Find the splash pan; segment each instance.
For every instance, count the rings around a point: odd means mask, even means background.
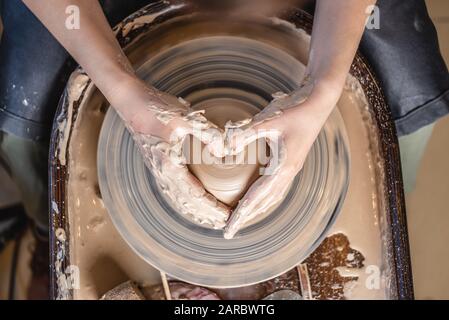
[[[174,210],[147,169],[130,136],[114,110],[110,108],[103,123],[98,145],[98,168],[101,193],[106,207],[117,229],[133,250],[150,264],[176,278],[190,283],[213,287],[236,287],[260,282],[274,277],[297,265],[315,249],[338,214],[347,190],[349,177],[349,155],[344,124],[338,110],[331,115],[313,147],[302,171],[296,178],[286,198],[273,212],[247,225],[231,240],[223,240],[223,231],[196,224]],[[275,23],[269,19],[233,21],[232,27],[223,28],[223,23],[199,16],[183,16],[170,23],[162,23],[157,30],[159,37],[148,35],[139,39],[139,45],[144,46],[147,41],[161,49],[145,52],[138,67],[139,76],[163,91],[182,97],[196,107],[206,109],[219,99],[238,102],[253,114],[267,105],[273,93],[293,91],[300,83],[305,63],[292,54],[294,50],[288,43],[304,43],[304,34]],[[232,117],[224,102],[221,112],[223,117]],[[254,30],[255,35],[249,36],[239,30]],[[178,35],[175,40],[164,34]]]

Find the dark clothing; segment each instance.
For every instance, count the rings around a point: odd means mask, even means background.
[[[424,0],[380,0],[378,4],[380,11],[380,29],[366,30],[360,46],[361,52],[368,60],[379,79],[394,118],[398,135],[405,135],[413,132],[435,121],[449,112],[449,74],[445,63],[440,53],[436,30],[428,14]]]
[[[76,65],[69,56],[65,50],[51,35],[37,19],[24,5],[20,0],[6,0],[1,3],[2,19],[4,27],[2,38],[0,44],[0,126],[1,130],[21,137],[39,140],[48,138],[56,107],[69,75]]]

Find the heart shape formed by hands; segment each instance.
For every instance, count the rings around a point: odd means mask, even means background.
[[[190,137],[184,147],[185,157],[186,155],[189,170],[200,180],[206,190],[218,199],[218,200],[232,208],[236,206],[238,202],[249,188],[260,176],[260,172],[266,163],[267,154],[266,145],[264,140],[254,141],[244,147],[236,154],[217,156],[212,155],[207,152],[207,146],[194,137]],[[224,129],[228,121],[236,122],[242,120],[249,119],[257,113],[258,109],[236,100],[224,99],[217,99],[208,102],[205,111],[205,117],[220,128],[224,130],[222,140],[226,140]],[[203,155],[207,155],[208,159],[204,159]],[[198,155],[203,157],[198,159]]]
[[[286,153],[284,146],[282,132],[275,127],[261,130],[260,126],[282,116],[284,107],[294,106],[303,94],[276,95],[271,103],[260,112],[255,111],[242,114],[241,106],[222,104],[226,111],[221,119],[214,119],[213,112],[220,104],[196,110],[184,105],[187,112],[183,114],[164,109],[157,114],[171,117],[178,120],[170,120],[173,130],[168,141],[152,135],[134,131],[133,137],[145,160],[147,167],[152,171],[164,193],[168,196],[179,211],[201,224],[207,224],[216,229],[224,228],[224,237],[229,239],[249,221],[262,214],[274,209],[281,201],[288,190],[290,183],[281,179],[286,173],[278,174],[285,163]],[[234,210],[230,207],[237,205]]]
[[[284,110],[298,105],[304,102],[310,94],[312,85],[307,83],[298,90],[288,95],[281,93],[273,95],[271,103],[260,112],[251,117],[235,122],[230,121],[225,126],[225,135],[223,139],[224,147],[216,149],[224,151],[224,155],[239,156],[244,159],[257,159],[249,168],[247,163],[232,167],[238,175],[235,186],[234,198],[226,203],[230,205],[238,203],[227,222],[224,231],[224,237],[230,239],[234,237],[235,233],[247,223],[260,215],[270,212],[276,208],[288,191],[290,184],[297,172],[293,170],[284,168],[287,159],[283,133],[274,126],[268,129],[262,129],[265,124],[282,116]],[[208,175],[201,171],[201,168],[193,167],[193,172],[202,182],[206,189],[218,199],[228,196],[216,192],[220,190],[217,186],[211,188],[207,179]],[[225,170],[227,166],[208,167],[210,172],[214,172],[218,176],[226,175]],[[257,170],[264,175],[258,177],[254,174]],[[220,179],[216,179],[215,183],[220,182]]]
[[[194,161],[189,161],[188,168],[203,185],[206,190],[218,200],[232,208],[236,205],[248,189],[260,175],[260,169],[263,167],[262,162],[257,159],[253,162],[244,162],[248,157],[248,151],[257,147],[258,142],[253,142],[250,147],[247,146],[240,154],[231,156],[219,157],[212,156],[210,163],[194,163]],[[191,137],[191,144],[195,145],[199,143],[196,138]],[[202,144],[200,150],[204,151],[208,147]],[[242,159],[241,163],[238,159]]]
[[[278,116],[283,112],[274,108],[268,108],[262,112],[239,101],[224,101],[217,99],[219,101],[210,102],[205,110],[205,117],[220,128],[225,128],[218,142],[225,143],[223,147],[214,148],[214,146],[202,144],[194,137],[190,138],[184,148],[189,169],[203,185],[206,190],[218,200],[229,206],[232,210],[241,207],[242,202],[245,198],[250,188],[267,179],[260,179],[262,174],[269,173],[268,166],[278,166],[280,142],[278,132],[271,132],[272,136],[267,136],[266,132],[259,137],[259,133],[251,130],[253,124]],[[228,221],[234,221],[229,233],[225,227],[225,238],[232,238],[236,230],[240,229],[244,224],[263,213],[267,214],[273,210],[276,206],[262,210],[255,210],[253,215],[247,215],[240,217],[239,211],[234,211]],[[209,154],[214,150],[220,150],[214,155]],[[199,159],[194,159],[196,155],[200,155]],[[204,159],[204,154],[209,155]],[[283,193],[278,195],[283,198]]]

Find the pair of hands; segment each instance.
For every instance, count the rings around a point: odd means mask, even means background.
[[[206,127],[214,127],[197,114],[192,119],[173,116],[166,126],[159,122],[151,106],[156,105],[170,114],[188,108],[176,102],[176,100],[147,87],[136,78],[132,68],[115,37],[98,1],[54,0],[41,1],[23,0],[28,7],[84,69],[126,122],[145,157],[146,163],[156,174],[160,174],[160,181],[172,186],[176,182],[180,182],[173,197],[184,212],[197,216],[205,211],[195,212],[203,199],[207,209],[211,208],[209,219],[206,214],[199,219],[217,220],[217,228],[227,223],[224,236],[231,237],[238,227],[241,221],[247,220],[249,215],[256,215],[282,199],[283,194],[294,177],[301,168],[311,146],[337,100],[364,30],[367,18],[366,9],[377,0],[317,1],[307,72],[321,81],[315,84],[312,92],[306,101],[300,103],[294,99],[281,101],[284,108],[282,115],[260,123],[254,120],[240,137],[254,138],[254,130],[265,129],[277,131],[276,136],[282,138],[285,152],[273,176],[264,176],[255,183],[240,202],[229,220],[230,209],[217,202],[188,171],[186,164],[172,162],[180,157],[169,157],[173,150],[172,146],[163,144],[173,133],[179,137],[189,133],[192,122],[199,122]],[[83,18],[83,27],[72,31],[62,27],[67,8],[75,4]],[[150,136],[160,138],[159,143],[149,138]],[[154,148],[153,142],[158,144],[159,148]],[[195,195],[194,200],[190,199],[190,195]],[[183,186],[188,190],[180,190]],[[191,206],[195,200],[197,205]]]
[[[328,86],[310,83],[290,94],[277,97],[264,109],[235,133],[227,137],[226,142],[228,148],[224,148],[223,134],[216,126],[205,119],[201,113],[192,111],[184,102],[170,95],[141,86],[145,92],[135,95],[143,99],[133,106],[141,105],[125,120],[127,126],[144,157],[145,162],[176,206],[183,213],[189,215],[200,223],[206,223],[220,229],[224,227],[224,236],[229,240],[249,220],[273,208],[282,201],[291,183],[302,167],[309,151],[338,99],[339,91]],[[272,148],[279,147],[280,154],[275,164],[270,162],[271,174],[261,176],[248,190],[233,211],[205,190],[200,181],[189,171],[182,155],[182,142],[187,135],[194,135],[210,148],[211,153],[219,157],[227,153],[237,153],[248,144],[256,139],[265,138]]]

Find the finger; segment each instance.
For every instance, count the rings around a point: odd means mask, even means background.
[[[247,119],[236,123],[228,123],[226,126],[226,142],[229,149],[226,151],[231,154],[235,154],[243,151],[244,147],[248,144],[262,138],[273,138],[281,133],[274,128],[279,127],[279,121],[283,114],[283,111],[305,102],[310,94],[311,89],[310,85],[306,84],[297,90],[289,94],[281,93],[275,93],[273,96],[273,100],[261,111],[251,119]]]
[[[276,123],[272,120],[259,124],[244,130],[236,130],[233,132],[228,132],[226,139],[226,153],[230,155],[234,155],[240,153],[244,150],[246,146],[258,140],[262,139],[274,141],[278,141],[282,137],[282,132],[276,128]]]
[[[212,127],[205,130],[199,131],[201,132],[196,131],[192,132],[192,135],[203,143],[211,154],[216,157],[223,157],[225,154],[225,143],[223,135],[223,131],[217,128]]]
[[[190,112],[182,118],[182,124],[174,130],[170,140],[176,144],[184,141],[187,136],[193,136],[204,144],[213,155],[219,157],[223,156],[224,145],[223,130],[219,128],[213,123],[207,120],[204,116],[204,110],[199,110]]]
[[[253,184],[239,203],[237,207],[229,219],[224,230],[224,239],[232,239],[239,230],[250,220],[275,208],[284,198],[289,189],[291,183],[294,177],[287,177],[282,172],[278,172],[277,174],[269,176],[262,176]]]
[[[273,208],[283,199],[291,181],[293,181],[295,174],[290,172],[286,165],[287,156],[285,143],[282,139],[275,142],[271,139],[267,139],[271,149],[271,157],[267,167],[264,168],[263,176],[261,177],[251,186],[237,206],[227,223],[224,235],[225,239],[231,239],[235,234],[246,222],[259,215],[264,213]]]
[[[182,213],[191,217],[200,224],[207,224],[218,229],[223,228],[229,216],[230,210],[227,206],[220,202],[205,190],[202,184],[197,178],[193,176],[185,165],[176,165],[165,155],[161,155],[161,159],[162,167],[161,172],[162,174],[160,178],[163,183],[169,186],[165,192],[176,206]]]

